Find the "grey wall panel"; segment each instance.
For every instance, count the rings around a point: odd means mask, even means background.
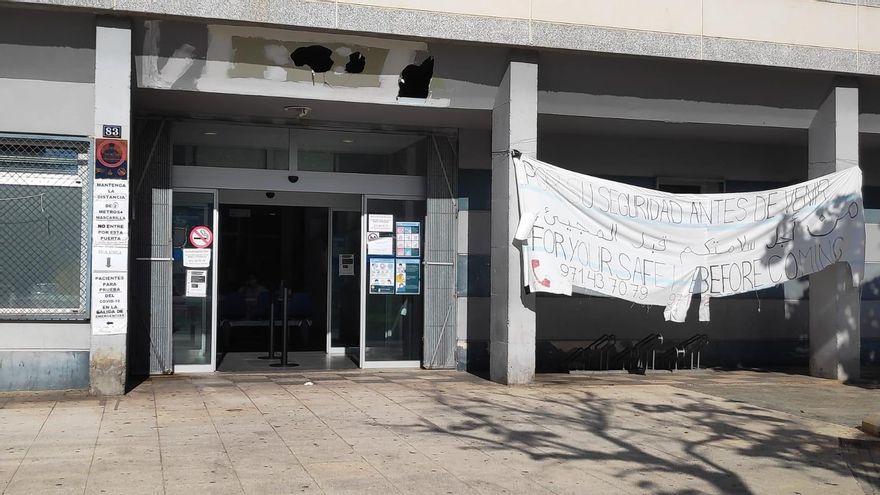
[[[0,8],[0,77],[33,80],[93,83],[95,76],[95,19],[94,15],[4,8]]]
[[[457,247],[456,242],[457,221],[456,192],[457,178],[456,141],[445,137],[430,137],[429,152],[427,176],[427,213],[425,239],[425,319],[423,363],[426,368],[456,368],[456,323],[457,319],[455,286],[456,276],[455,268]]]
[[[36,80],[0,78],[0,120],[0,132],[71,135],[85,136],[91,135],[94,127],[94,84]]]
[[[701,139],[697,134],[690,138],[669,138],[571,133],[567,134],[547,133],[539,137],[539,159],[579,173],[603,176],[683,177],[792,183],[807,180],[807,145],[805,132],[797,140],[781,143],[738,142]]]
[[[0,324],[0,350],[88,350],[90,346],[91,330],[90,324],[86,322],[71,323],[67,322],[5,322]]]
[[[87,389],[89,385],[89,351],[42,351],[4,350],[0,353],[0,391],[26,391],[76,389]]]
[[[91,135],[94,127],[95,27],[94,15],[0,8],[0,109],[0,132],[22,132],[42,134]]]

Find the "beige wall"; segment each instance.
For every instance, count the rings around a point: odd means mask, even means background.
[[[880,52],[880,8],[820,0],[503,0],[338,0],[339,3],[495,17],[646,31],[831,48]]]

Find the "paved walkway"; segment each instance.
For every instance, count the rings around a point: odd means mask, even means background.
[[[871,485],[854,477],[839,439],[860,436],[853,426],[852,410],[880,405],[880,390],[845,386],[803,377],[739,372],[723,374],[583,377],[547,374],[534,387],[506,388],[457,372],[401,371],[377,372],[354,371],[316,374],[226,375],[156,378],[142,384],[125,397],[99,400],[77,394],[18,396],[0,395],[0,491],[11,494],[58,493],[364,493],[693,493],[852,494],[871,493]],[[798,394],[820,393],[824,404],[815,413],[801,412]],[[755,387],[776,391],[775,401],[754,392]],[[828,402],[838,397],[855,397],[852,404]],[[795,398],[779,392],[794,385]]]

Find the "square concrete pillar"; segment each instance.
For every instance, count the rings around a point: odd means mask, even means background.
[[[810,277],[809,315],[810,375],[844,381],[858,378],[860,374],[860,290],[853,285],[849,266],[845,263],[837,263]],[[859,166],[859,93],[857,87],[834,87],[819,109],[811,124],[809,131],[809,178],[814,178],[847,168]]]
[[[124,294],[113,307],[122,311],[121,315],[114,316],[112,326],[95,317],[100,310],[106,309],[107,285],[104,280],[113,279],[117,287],[128,288],[128,228],[123,226],[122,242],[105,242],[95,235],[105,200],[103,196],[109,190],[98,183],[107,179],[96,179],[93,189],[93,214],[95,218],[93,225],[92,265],[92,305],[90,357],[90,393],[97,395],[119,395],[125,392],[127,372],[127,300]],[[121,134],[115,137],[128,140],[130,135],[131,113],[130,109],[131,97],[132,36],[130,20],[113,17],[98,17],[96,23],[95,66],[95,119],[94,136],[102,139],[104,125],[121,126]],[[129,185],[127,179],[112,181],[112,193],[118,197],[128,197]],[[108,252],[115,252],[113,266],[107,256]],[[127,222],[128,208],[125,204],[122,215]]]
[[[515,175],[510,150],[515,149],[534,157],[537,151],[537,63],[511,61],[500,86],[493,110],[492,149],[491,252],[490,375],[494,382],[511,385],[527,384],[533,381],[535,370],[535,348],[536,328],[535,295],[525,294],[521,250],[512,243],[519,219],[519,213]]]

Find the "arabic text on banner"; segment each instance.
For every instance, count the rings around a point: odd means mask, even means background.
[[[714,194],[671,194],[579,174],[523,156],[513,160],[516,171],[521,218],[515,238],[522,243],[525,279],[530,291],[569,295],[573,292],[611,296],[646,305],[665,306],[665,320],[683,322],[693,295],[701,296],[700,320],[709,320],[709,299],[766,288],[822,270],[835,262],[848,262],[856,287],[863,278],[865,237],[860,168],[854,167],[789,187],[759,192]]]

